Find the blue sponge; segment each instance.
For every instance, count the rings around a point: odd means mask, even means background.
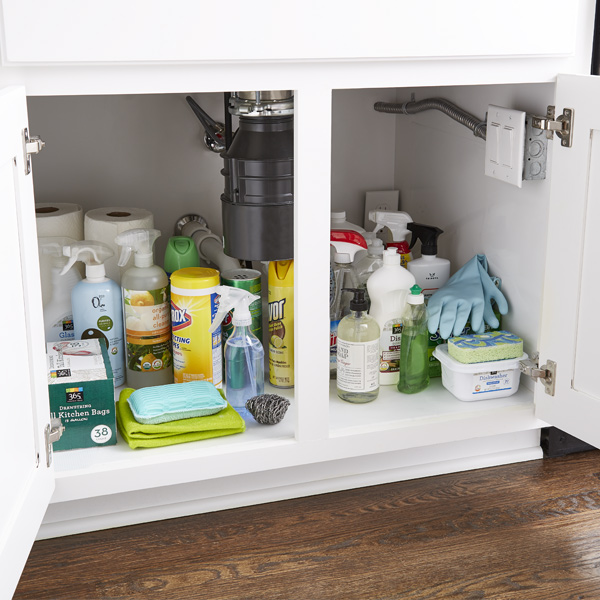
[[[138,423],[149,424],[158,424],[188,418],[211,415],[217,413],[226,408],[227,403],[219,391],[211,382],[201,381],[192,381],[192,382],[173,384],[139,389],[133,392],[127,399],[134,417]]]

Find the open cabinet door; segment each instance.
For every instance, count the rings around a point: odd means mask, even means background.
[[[46,453],[44,429],[50,422],[45,363],[44,337],[32,176],[25,173],[23,131],[28,125],[25,94],[23,88],[8,88],[0,91],[0,195],[1,207],[0,230],[0,308],[4,337],[0,386],[4,418],[0,443],[0,598],[10,598],[15,589],[54,488],[54,473]]]
[[[557,116],[566,108],[574,109],[572,148],[564,147],[559,139],[553,139],[552,175],[547,250],[540,343],[540,366],[550,360],[556,363],[554,396],[547,394],[542,383],[536,384],[535,393],[536,415],[543,420],[595,446],[600,447],[600,365],[598,361],[600,334],[600,77],[563,75],[558,78],[555,102]]]

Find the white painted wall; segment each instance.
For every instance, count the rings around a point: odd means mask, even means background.
[[[80,204],[87,210],[104,206],[127,206],[148,208],[155,214],[155,226],[162,231],[162,237],[157,241],[155,254],[161,265],[168,238],[172,235],[175,222],[183,214],[195,212],[203,216],[217,235],[222,235],[220,196],[224,188],[223,177],[219,174],[224,162],[219,155],[208,150],[203,143],[203,129],[185,100],[185,93],[158,95],[30,97],[28,103],[31,132],[41,136],[47,147],[34,160],[34,183],[37,202],[72,202]],[[223,94],[198,94],[193,96],[215,120],[223,121]]]
[[[551,180],[524,182],[521,189],[484,176],[484,141],[474,137],[470,131],[438,111],[429,111],[413,116],[387,116],[396,120],[396,185],[400,191],[401,209],[409,212],[415,221],[439,226],[446,232],[440,237],[439,255],[452,260],[452,273],[477,253],[486,253],[491,273],[502,278],[504,293],[509,301],[510,311],[503,321],[503,326],[524,338],[527,353],[537,350],[543,282],[549,195]],[[414,90],[417,100],[436,96],[446,98],[484,120],[489,103],[544,115],[547,105],[553,103],[554,86],[545,84],[530,85],[407,89],[398,91],[398,101],[408,100]],[[551,160],[552,142],[548,152]]]

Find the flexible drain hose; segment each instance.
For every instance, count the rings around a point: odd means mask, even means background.
[[[485,140],[486,138],[486,123],[448,101],[442,98],[431,98],[418,101],[409,101],[401,104],[397,103],[376,102],[373,107],[377,112],[404,114],[408,115],[430,110],[439,110],[472,131],[475,136]]]

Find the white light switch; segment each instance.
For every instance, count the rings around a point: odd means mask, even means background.
[[[490,105],[488,109],[485,160],[485,174],[522,188],[526,112]]]

